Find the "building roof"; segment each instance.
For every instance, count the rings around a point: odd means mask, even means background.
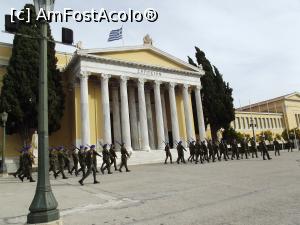
[[[281,96],[267,100],[266,100],[259,102],[249,105],[244,106],[236,109],[238,111],[242,111],[247,110],[251,108],[264,105],[274,102],[282,100],[285,100],[289,98],[295,96],[299,96],[300,98],[300,92],[296,92],[298,91],[291,93]]]

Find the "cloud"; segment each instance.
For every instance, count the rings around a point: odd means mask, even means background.
[[[248,104],[249,100],[253,102],[279,96],[288,93],[299,90],[300,82],[299,69],[300,47],[299,43],[300,37],[299,25],[300,7],[300,1],[296,0],[224,0],[198,0],[180,1],[166,0],[162,1],[150,0],[141,0],[137,1],[127,0],[120,1],[116,0],[92,0],[86,1],[75,0],[71,1],[56,1],[56,10],[60,10],[66,7],[81,10],[97,9],[102,7],[113,10],[125,10],[129,8],[140,10],[150,7],[156,9],[159,13],[159,20],[155,23],[124,23],[124,40],[126,45],[137,45],[142,43],[143,36],[148,33],[153,37],[155,46],[186,61],[187,56],[194,56],[194,45],[198,46],[204,51],[211,62],[219,68],[225,80],[229,81],[234,90],[235,103],[238,107],[240,101],[242,105]],[[110,30],[121,26],[121,24],[107,23],[67,23],[52,24],[52,31],[56,39],[60,39],[60,30],[63,25],[74,30],[75,39],[83,41],[84,47],[90,48],[120,46],[123,42],[107,43],[107,37]],[[9,13],[11,7],[20,8],[28,1],[16,0],[1,2],[0,16]],[[6,34],[0,34],[0,41],[12,42],[12,38]],[[74,51],[72,49],[61,46],[57,46],[58,50]],[[4,26],[4,21],[0,19],[0,27]]]

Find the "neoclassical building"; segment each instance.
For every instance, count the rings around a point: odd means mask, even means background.
[[[199,138],[203,141],[206,136],[200,92],[201,88],[200,78],[204,73],[202,69],[191,65],[154,47],[151,43],[147,42],[139,46],[98,49],[78,49],[72,54],[57,52],[58,67],[63,74],[63,81],[66,98],[66,105],[64,115],[61,122],[61,129],[50,136],[50,146],[79,144],[119,143],[124,142],[129,150],[139,150],[146,151],[163,149],[166,141],[173,143],[181,140],[185,143],[189,140]],[[12,45],[0,43],[0,75],[4,76],[11,53]],[[7,143],[7,155],[13,157],[17,155],[17,150],[23,145],[18,135],[9,135]]]

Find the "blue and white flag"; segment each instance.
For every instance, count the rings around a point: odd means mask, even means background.
[[[123,38],[123,34],[122,36],[123,31],[123,27],[120,27],[122,28],[116,30],[112,30],[109,35],[108,42],[119,40]]]

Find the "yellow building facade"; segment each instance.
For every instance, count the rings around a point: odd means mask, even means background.
[[[61,122],[61,129],[50,136],[50,146],[67,145],[71,144],[80,145],[107,143],[124,143],[130,151],[140,150],[147,151],[163,149],[165,141],[176,142],[199,138],[206,139],[202,105],[200,94],[201,86],[200,77],[205,73],[200,69],[192,66],[187,63],[156,48],[150,44],[144,43],[144,45],[136,46],[105,49],[78,49],[72,54],[57,52],[58,67],[63,74],[63,85],[66,96],[64,115]],[[19,150],[23,143],[18,134],[7,136],[6,156],[11,160],[15,160]],[[12,45],[5,43],[0,43],[0,79],[4,76],[11,55]],[[193,106],[191,99],[192,95],[195,99],[197,104]]]
[[[232,122],[231,126],[241,133],[248,134],[252,135],[252,126],[251,128],[252,120],[255,125],[255,134],[260,134],[265,131],[271,131],[274,135],[279,134],[281,135],[285,129],[291,130],[293,129],[300,128],[300,93],[295,92],[290,94],[289,94],[275,98],[242,107],[236,110],[236,119]]]

